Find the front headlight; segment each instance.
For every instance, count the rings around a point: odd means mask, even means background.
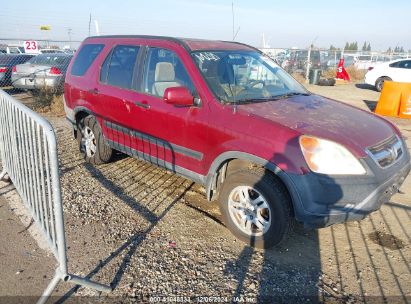
[[[308,166],[313,172],[330,175],[362,175],[366,173],[366,171],[362,165],[356,157],[344,147],[341,145],[331,141],[303,135],[299,139],[301,149]]]

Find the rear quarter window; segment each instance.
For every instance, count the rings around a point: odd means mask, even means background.
[[[71,75],[78,76],[83,76],[87,71],[101,51],[103,50],[104,46],[103,44],[87,44],[82,47],[78,53],[74,61],[73,65],[71,69]]]

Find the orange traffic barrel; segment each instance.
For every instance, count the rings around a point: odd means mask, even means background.
[[[407,118],[411,119],[411,83],[404,83],[388,81],[385,81],[381,95],[376,108],[374,112],[381,115],[398,117]]]

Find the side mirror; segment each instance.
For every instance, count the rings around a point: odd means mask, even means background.
[[[166,103],[175,105],[176,106],[193,106],[194,104],[194,98],[189,90],[185,87],[170,87],[165,90],[163,98]]]

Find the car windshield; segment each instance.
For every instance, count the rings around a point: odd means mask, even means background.
[[[309,93],[293,78],[282,69],[270,58],[256,51],[220,50],[222,51],[198,51],[192,52],[192,56],[213,93],[224,103],[258,102],[284,98],[293,95],[305,95]]]

